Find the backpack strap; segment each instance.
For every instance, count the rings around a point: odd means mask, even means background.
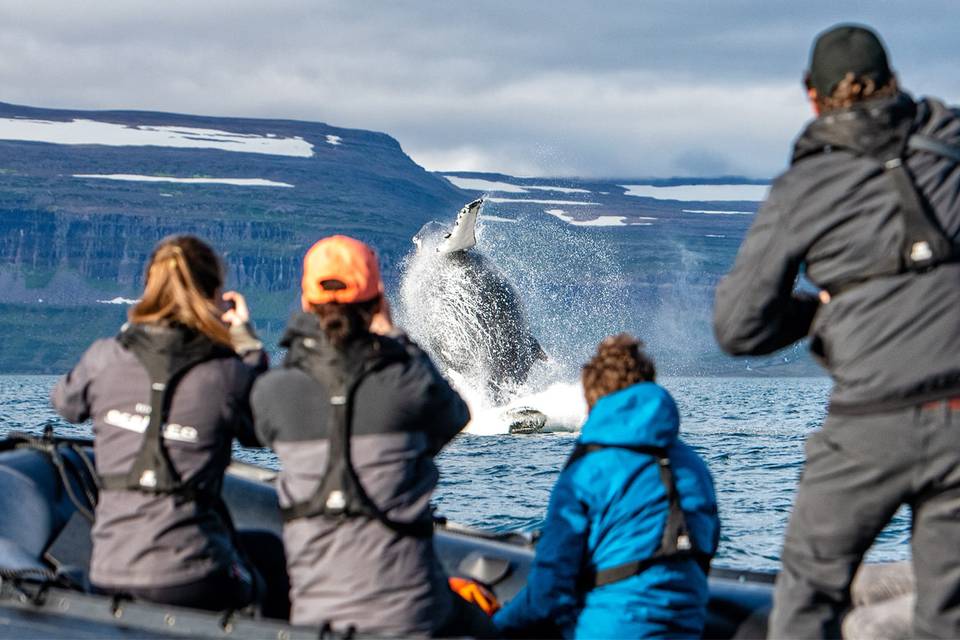
[[[942,264],[960,261],[960,252],[940,225],[927,201],[918,190],[916,184],[905,163],[906,149],[933,153],[956,163],[960,162],[960,148],[921,134],[905,135],[898,154],[887,158],[874,157],[883,167],[899,197],[900,205],[899,209],[904,225],[904,239],[896,262],[878,268],[875,272],[828,284],[825,288],[834,297],[878,277],[892,276],[912,271],[923,272]]]
[[[577,444],[567,462],[564,469],[588,454],[599,450],[612,448],[628,450],[639,454],[650,455],[656,458],[661,482],[665,489],[668,502],[668,511],[667,518],[658,548],[650,557],[629,562],[602,570],[586,570],[580,578],[581,587],[587,590],[615,583],[640,574],[652,565],[663,562],[693,558],[706,575],[709,570],[711,555],[696,548],[695,542],[690,534],[685,515],[681,507],[679,494],[676,487],[676,482],[668,452],[665,448],[648,446]]]
[[[306,500],[281,508],[281,513],[285,522],[308,517],[324,517],[333,519],[364,518],[378,521],[386,527],[402,535],[423,538],[433,536],[433,519],[422,519],[411,522],[394,521],[371,499],[363,486],[353,465],[351,447],[356,393],[362,381],[370,375],[398,362],[406,362],[410,356],[405,350],[387,348],[360,355],[340,353],[341,358],[321,360],[319,355],[298,360],[296,365],[327,389],[330,400],[327,429],[328,447],[327,468],[315,492]],[[382,347],[387,343],[376,341]]]
[[[150,379],[150,417],[133,465],[127,473],[100,475],[100,487],[107,490],[127,490],[158,494],[174,494],[193,501],[210,492],[196,480],[184,484],[172,462],[163,441],[163,431],[167,424],[173,396],[178,385],[188,371],[201,363],[220,358],[236,357],[235,353],[227,347],[218,345],[199,333],[185,344],[183,349],[175,353],[162,353],[150,348],[149,342],[137,328],[125,328],[118,337],[122,346],[134,354],[147,371]]]
[[[927,152],[949,159],[956,163],[960,163],[960,147],[943,142],[933,137],[921,134],[914,134],[909,137],[907,143],[907,148],[911,150]]]

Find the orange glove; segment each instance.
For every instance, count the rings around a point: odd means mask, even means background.
[[[472,579],[456,577],[449,577],[449,583],[450,589],[456,594],[465,600],[478,606],[490,617],[499,610],[501,606],[494,593],[480,583]]]

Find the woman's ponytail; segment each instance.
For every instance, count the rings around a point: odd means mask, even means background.
[[[176,322],[202,333],[215,342],[230,345],[229,331],[220,318],[220,311],[216,304],[215,297],[223,282],[222,266],[212,248],[200,239],[189,235],[170,236],[161,241],[153,251],[147,268],[145,289],[142,298],[131,310],[129,316],[130,321],[136,323]]]

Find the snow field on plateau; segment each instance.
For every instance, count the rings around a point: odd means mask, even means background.
[[[150,176],[131,174],[74,174],[73,178],[88,179],[100,179],[118,181],[151,182],[193,184],[222,184],[236,186],[271,187],[293,188],[293,184],[257,178],[181,178],[161,176]]]
[[[71,145],[142,146],[217,149],[229,151],[298,157],[313,157],[314,146],[299,136],[289,138],[268,134],[263,135],[239,133],[220,130],[172,126],[129,126],[122,124],[83,119],[64,121],[37,120],[24,118],[0,118],[0,140],[10,140]],[[340,144],[338,136],[328,136],[327,141],[333,144]],[[337,142],[331,142],[330,138],[337,138]]]

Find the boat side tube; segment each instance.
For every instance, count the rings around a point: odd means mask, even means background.
[[[54,577],[84,573],[89,567],[90,523],[79,515],[76,498],[84,494],[83,465],[76,450],[65,448],[62,453],[70,472],[63,475],[44,452],[35,448],[18,448],[0,441],[0,531],[0,580],[0,609],[17,620],[31,611],[45,620],[49,635],[77,635],[68,618],[80,610],[96,612],[96,617],[116,604],[113,597],[65,590],[59,596],[65,604],[51,607],[17,594],[16,570],[51,571]],[[516,534],[497,534],[439,522],[435,532],[435,549],[448,574],[475,578],[490,585],[501,601],[512,599],[524,585],[535,553],[532,538]],[[711,595],[705,638],[763,637],[772,596],[772,575],[715,569],[710,578]],[[222,491],[238,529],[259,529],[281,534],[282,520],[269,473],[243,464],[239,473],[228,472]],[[176,620],[220,621],[218,615],[192,610],[176,614],[171,607],[138,602],[122,604],[126,611],[143,611],[144,620],[153,620],[160,611],[167,611]],[[205,636],[198,627],[179,624],[155,627],[151,624],[138,630],[154,629],[163,636],[189,629],[186,635]],[[0,619],[0,637],[18,635],[5,633]],[[128,637],[103,633],[99,637]],[[289,639],[295,627],[280,625],[290,631]],[[271,632],[258,637],[279,637]],[[110,625],[107,620],[95,623]]]

